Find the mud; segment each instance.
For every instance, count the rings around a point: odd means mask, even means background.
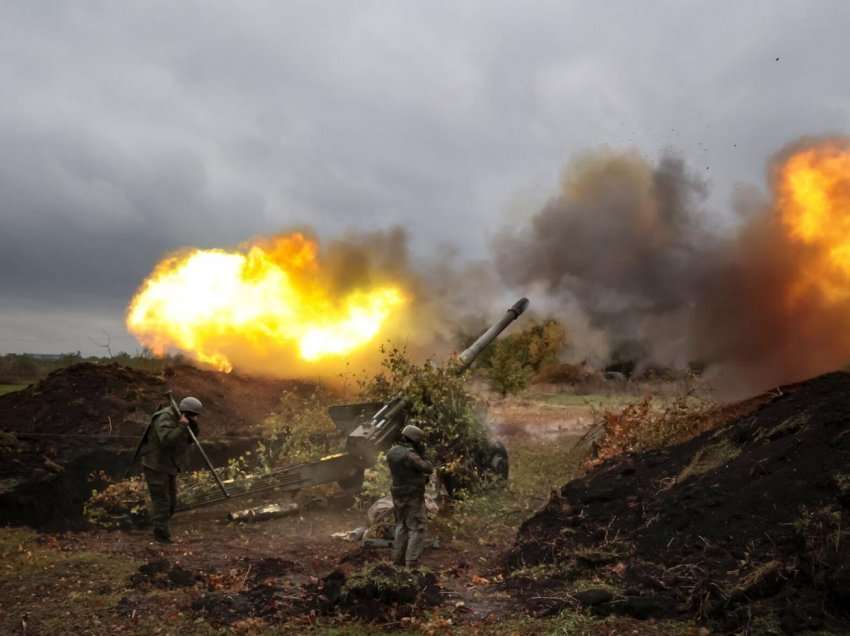
[[[752,629],[754,624],[773,625],[789,634],[804,629],[850,629],[846,589],[850,546],[845,535],[850,466],[850,374],[837,372],[771,392],[754,412],[682,444],[655,451],[616,457],[552,493],[549,502],[519,528],[515,544],[507,556],[506,569],[519,596],[543,598],[541,589],[558,588],[564,592],[560,601],[538,604],[540,613],[567,605],[587,605],[596,615],[619,614],[638,618],[693,617],[723,632]],[[612,598],[593,602],[576,594],[587,581],[603,581]]]

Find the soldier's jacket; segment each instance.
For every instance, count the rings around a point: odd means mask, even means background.
[[[393,481],[392,490],[393,497],[404,497],[423,494],[430,475],[433,471],[432,465],[421,457],[414,449],[401,443],[391,448],[386,455]]]
[[[154,413],[141,451],[142,457],[142,465],[152,470],[173,475],[187,469],[189,450],[192,442],[186,427],[179,422],[177,417],[171,408],[165,408]]]

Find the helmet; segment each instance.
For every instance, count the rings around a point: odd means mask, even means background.
[[[406,426],[405,426],[401,433],[402,436],[416,443],[421,443],[425,435],[424,431],[417,426],[411,424]]]
[[[188,413],[198,415],[202,412],[203,406],[200,400],[194,397],[184,397],[179,404],[179,408],[182,413]]]

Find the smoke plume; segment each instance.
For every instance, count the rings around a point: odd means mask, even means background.
[[[702,210],[707,188],[701,180],[689,174],[682,159],[667,155],[654,163],[634,153],[599,152],[587,156],[567,168],[558,193],[522,227],[504,229],[494,243],[495,259],[503,280],[515,286],[544,285],[548,294],[560,303],[562,315],[584,314],[584,326],[604,332],[613,358],[621,351],[644,362],[680,366],[692,361],[708,364],[708,374],[726,394],[739,394],[797,380],[844,365],[850,358],[850,237],[850,195],[850,144],[844,139],[804,139],[780,151],[769,164],[770,197],[761,196],[751,188],[738,188],[732,200],[740,224],[733,233],[719,234]]]
[[[566,312],[586,314],[586,319],[571,322],[582,322],[608,335],[608,347],[594,347],[588,355],[606,349],[612,352],[635,343],[648,347],[647,357],[666,363],[681,361],[681,347],[670,347],[670,341],[683,339],[684,317],[697,298],[696,293],[710,269],[715,240],[706,230],[699,206],[706,194],[705,184],[687,173],[683,160],[667,155],[654,166],[638,154],[604,151],[583,157],[565,172],[559,191],[532,219],[528,227],[505,229],[495,241],[495,260],[503,279],[514,286],[544,285],[549,294],[561,299]],[[572,338],[578,347],[582,346],[581,339]]]
[[[667,154],[654,162],[636,153],[604,150],[586,155],[567,167],[557,193],[526,223],[504,228],[493,241],[493,262],[468,262],[448,246],[435,249],[430,261],[413,263],[403,229],[353,234],[322,244],[310,229],[259,239],[230,250],[193,250],[164,259],[140,289],[128,313],[128,323],[141,342],[158,350],[176,348],[225,367],[285,376],[331,375],[375,367],[381,341],[405,345],[415,357],[447,355],[457,344],[457,333],[475,331],[515,299],[510,288],[532,297],[537,310],[560,318],[570,330],[571,357],[601,364],[625,360],[679,367],[695,362],[707,364],[707,374],[726,395],[738,395],[803,378],[844,365],[850,358],[850,169],[850,142],[844,139],[804,139],[780,151],[768,165],[770,191],[766,196],[753,187],[738,187],[732,200],[736,229],[720,232],[703,209],[708,189],[677,155]],[[196,253],[207,260],[192,279],[189,262]],[[219,303],[222,289],[231,293],[232,302]]]

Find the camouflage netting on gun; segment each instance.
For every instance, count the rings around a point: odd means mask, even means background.
[[[428,458],[438,466],[441,479],[455,493],[479,487],[486,478],[475,459],[488,444],[487,428],[484,423],[482,406],[466,388],[469,372],[457,374],[457,361],[451,360],[442,366],[429,360],[420,365],[411,361],[404,348],[382,348],[383,356],[382,371],[371,378],[360,382],[360,397],[364,400],[386,401],[398,395],[404,395],[410,404],[409,411],[411,418],[418,421],[426,433],[426,451]]]

